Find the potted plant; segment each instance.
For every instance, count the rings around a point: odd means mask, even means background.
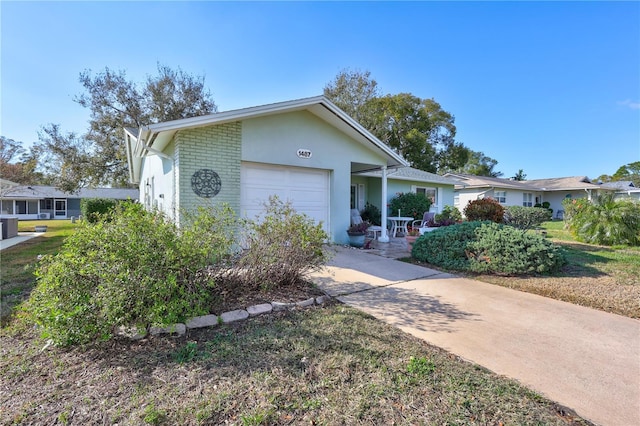
[[[407,243],[409,252],[413,251],[412,250],[413,245],[419,236],[420,236],[420,232],[418,228],[413,228],[409,229],[406,236],[405,235],[405,239]]]
[[[349,244],[353,247],[360,248],[364,246],[364,242],[367,230],[371,226],[368,222],[364,221],[360,223],[352,225],[347,229],[347,233],[349,237]]]

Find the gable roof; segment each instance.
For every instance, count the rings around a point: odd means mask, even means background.
[[[320,118],[364,145],[383,154],[387,158],[387,167],[408,166],[408,162],[392,149],[377,138],[324,96],[312,97],[246,108],[154,124],[138,129],[125,128],[124,132],[131,182],[138,182],[143,157],[150,154],[156,154],[161,155],[163,150],[171,141],[177,131],[182,130],[240,121],[246,119],[286,113],[297,111],[308,111]]]
[[[635,190],[640,189],[636,187],[632,181],[618,181],[614,182],[609,182],[603,183],[599,186],[603,187],[620,190]]]
[[[473,175],[469,174],[453,173],[448,173],[443,176],[459,180],[460,184],[456,185],[456,189],[467,188],[498,188],[513,189],[535,191],[540,191],[538,187],[531,185],[524,181],[518,181],[507,179]]]
[[[549,191],[560,190],[571,190],[594,189],[600,188],[600,185],[592,184],[590,180],[587,176],[574,176],[572,177],[566,177],[543,179],[529,180],[527,182],[543,190]]]
[[[462,185],[462,183],[458,180],[417,169],[410,167],[402,167],[389,171],[386,177],[391,180],[398,180],[413,181],[429,183],[433,183],[453,185]],[[376,170],[358,174],[362,176],[382,178],[382,172],[379,170]]]
[[[125,200],[130,199],[135,200],[139,198],[139,190],[127,188],[81,188],[78,193],[70,194],[51,186],[40,186],[34,185],[32,186],[22,186],[16,187],[3,196],[8,199],[31,199],[54,198],[105,198]]]

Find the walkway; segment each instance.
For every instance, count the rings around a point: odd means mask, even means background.
[[[458,277],[374,254],[374,250],[369,251],[338,247],[328,270],[314,275],[314,280],[323,290],[345,303],[370,314],[409,333],[502,375],[513,378],[550,399],[576,411],[580,416],[601,425],[640,425],[640,321],[498,286]]]
[[[19,232],[18,236],[7,239],[0,240],[0,251],[21,243],[32,238],[43,235],[41,233],[29,232]]]

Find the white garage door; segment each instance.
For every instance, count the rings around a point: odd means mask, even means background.
[[[276,195],[283,201],[290,201],[297,212],[306,214],[317,222],[322,221],[324,230],[328,233],[329,219],[329,171],[318,169],[276,166],[252,163],[243,163],[241,170],[241,212],[244,217],[254,218],[263,212],[265,202],[268,202],[269,196]]]

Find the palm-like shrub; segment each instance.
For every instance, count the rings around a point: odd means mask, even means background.
[[[572,200],[565,200],[563,204],[566,213],[565,220],[569,229],[577,240],[591,244],[610,245],[630,245],[635,246],[640,245],[640,203],[629,199],[616,200],[613,193],[606,193],[596,197],[590,202],[584,199]]]
[[[490,221],[498,223],[502,223],[504,214],[504,208],[497,200],[490,198],[485,198],[483,199],[474,200],[468,203],[464,210],[465,217],[469,221]]]

